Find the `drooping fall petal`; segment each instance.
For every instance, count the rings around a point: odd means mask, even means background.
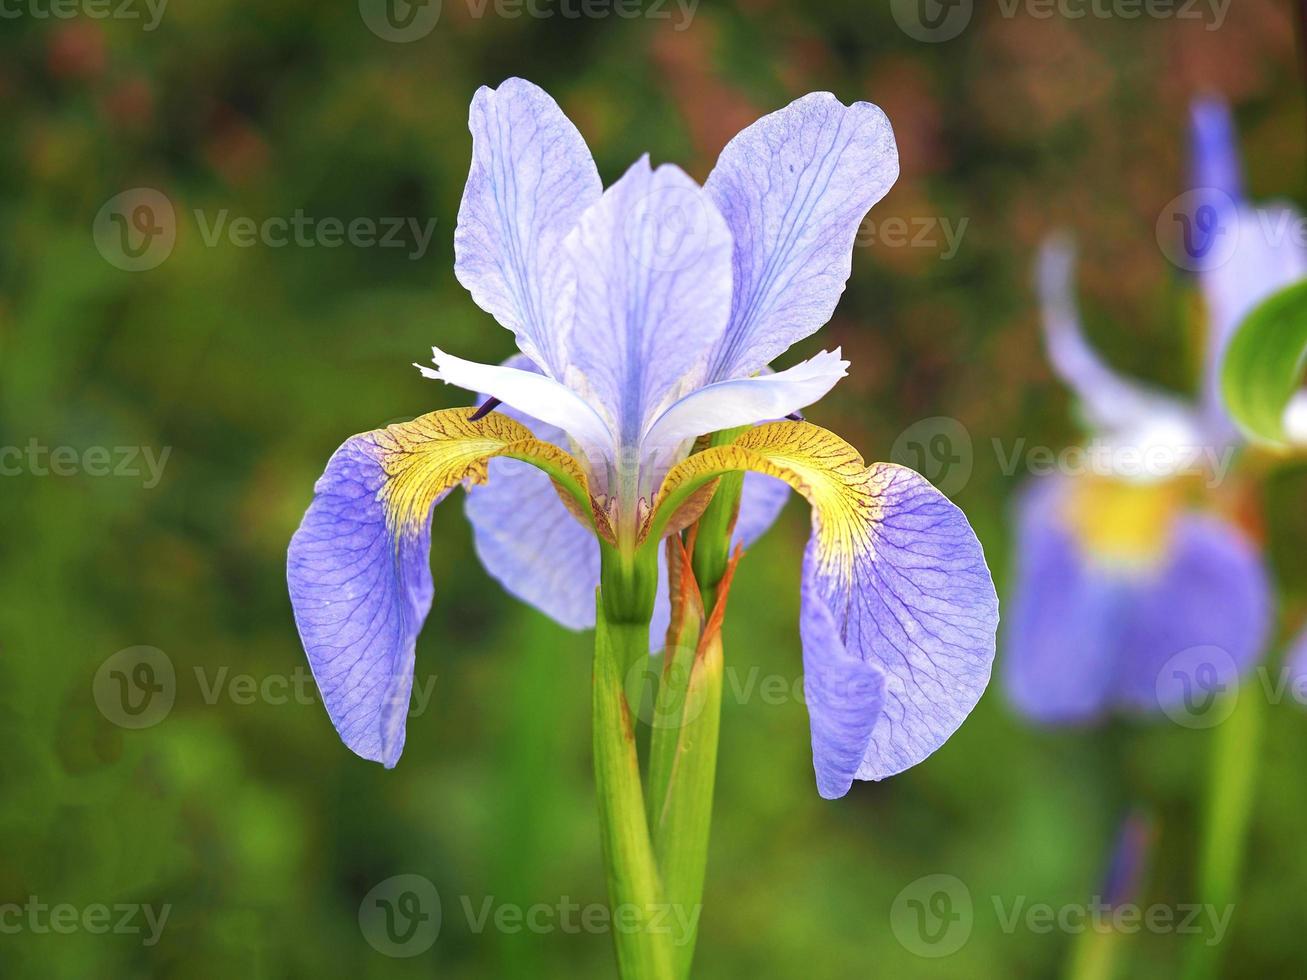
[[[699,486],[727,471],[753,470],[785,481],[811,503],[814,528],[804,563],[805,683],[822,692],[854,691],[861,704],[830,697],[811,704],[816,768],[824,795],[843,795],[852,779],[881,779],[918,763],[946,741],[974,706],[988,682],[994,651],[998,602],[979,542],[961,512],[917,473],[889,463],[866,466],[854,449],[830,432],[803,422],[778,422],[751,429],[730,445],[707,449],[681,462],[668,474],[656,505],[652,532]],[[863,676],[850,687],[849,656],[883,673],[883,696]],[[861,727],[849,723],[857,714],[875,720]],[[832,734],[841,732],[845,741],[832,742]]]
[[[538,441],[519,423],[497,413],[473,424],[465,408],[432,413],[409,422],[354,436],[337,449],[315,487],[315,496],[289,546],[287,567],[288,584],[297,627],[329,716],[346,745],[360,756],[393,767],[402,752],[413,675],[415,643],[434,596],[428,561],[431,510],[456,484],[485,480],[488,460],[501,456],[532,460],[588,504],[585,478],[577,462],[557,447]]]

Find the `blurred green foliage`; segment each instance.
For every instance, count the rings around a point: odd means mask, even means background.
[[[808,416],[882,459],[909,424],[938,415],[958,419],[972,438],[972,471],[954,497],[973,519],[1001,586],[1007,577],[1009,497],[1019,483],[994,448],[1074,442],[1068,400],[1043,362],[1028,282],[1032,248],[1052,228],[1070,226],[1083,244],[1082,288],[1089,327],[1117,365],[1175,388],[1190,388],[1198,359],[1192,286],[1158,251],[1153,222],[1182,184],[1187,101],[1199,91],[1224,91],[1237,106],[1253,196],[1302,197],[1303,125],[1288,3],[1240,0],[1217,30],[1196,20],[1006,16],[984,3],[958,39],[926,45],[899,31],[887,5],[702,2],[690,17],[508,18],[470,0],[446,0],[434,31],[409,44],[387,42],[369,30],[354,3],[172,3],[151,31],[138,19],[36,16],[42,0],[22,0],[0,27],[0,445],[171,449],[158,486],[130,476],[5,475],[0,639],[0,903],[170,905],[163,935],[0,931],[0,976],[57,978],[606,976],[613,970],[607,934],[476,929],[464,906],[604,901],[589,760],[589,643],[507,598],[477,564],[457,497],[438,509],[432,538],[437,601],[418,648],[418,681],[435,678],[399,768],[388,772],[345,751],[315,698],[244,697],[237,676],[289,684],[306,673],[283,584],[285,547],[329,453],[349,434],[465,400],[412,370],[432,343],[476,360],[506,357],[512,340],[471,302],[452,276],[452,233],[471,148],[464,115],[475,87],[518,73],[550,89],[586,135],[607,181],[644,150],[704,177],[723,142],[758,115],[814,88],[881,103],[899,135],[904,176],[872,216],[928,223],[933,244],[896,244],[871,229],[834,322],[790,357],[843,344],[852,376]],[[1010,713],[996,684],[948,746],[913,771],[828,804],[814,791],[804,705],[759,693],[763,677],[798,680],[797,569],[808,520],[798,501],[742,565],[732,598],[715,825],[697,964],[699,977],[1048,977],[1060,971],[1075,937],[1003,930],[994,904],[1087,902],[1097,892],[1119,818],[1135,803],[1155,812],[1160,833],[1141,902],[1195,901],[1192,867],[1211,734],[1148,721],[1066,733],[1033,730]],[[1244,893],[1225,943],[1228,977],[1290,976],[1301,961],[1307,718],[1289,702],[1271,711]],[[313,217],[435,219],[431,249],[207,245],[204,232],[218,217],[289,218],[299,209]],[[379,881],[406,872],[429,878],[443,898],[439,940],[412,959],[383,957],[360,934],[359,903]],[[932,872],[959,877],[975,903],[971,939],[948,959],[921,958],[894,937],[889,909],[904,886]],[[136,186],[161,190],[176,207],[176,248],[154,269],[124,272],[98,251],[91,224],[107,200]],[[176,704],[155,726],[127,730],[96,709],[93,680],[111,654],[140,644],[162,649],[176,670]],[[1307,472],[1281,469],[1264,486],[1267,532],[1288,624],[1301,617],[1307,592]],[[1129,976],[1168,976],[1187,936],[1140,933],[1122,946]],[[966,226],[957,254],[945,259],[941,220]]]

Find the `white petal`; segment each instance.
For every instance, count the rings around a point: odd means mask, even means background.
[[[651,426],[641,442],[641,454],[644,459],[666,459],[680,443],[706,433],[785,417],[819,400],[846,374],[849,363],[841,358],[839,349],[834,352],[823,352],[810,359],[781,372],[712,384],[691,393],[670,406]]]
[[[607,458],[612,451],[613,441],[606,424],[582,398],[569,388],[543,375],[515,368],[482,364],[462,359],[433,347],[434,369],[415,364],[424,376],[496,398],[526,414],[562,429],[588,454],[595,453]]]

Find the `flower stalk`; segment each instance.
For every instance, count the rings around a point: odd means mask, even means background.
[[[633,658],[647,656],[647,624],[609,623],[602,600],[597,605],[593,690],[594,755],[602,850],[613,912],[614,934],[620,975],[631,980],[673,980],[670,938],[655,928],[664,906],[663,890],[647,825],[633,722],[622,684]]]
[[[595,747],[597,786],[611,901],[615,907],[626,902],[665,904],[676,921],[691,923],[689,933],[678,937],[615,935],[622,977],[655,976],[689,977],[702,905],[717,756],[724,663],[721,633],[730,583],[740,552],[729,553],[743,479],[722,479],[700,521],[681,537],[673,534],[666,543],[672,613],[651,719],[647,781],[641,786],[635,735],[624,682],[647,654],[648,616],[643,623],[617,624],[610,617],[623,609],[644,608],[633,596],[649,592],[652,576],[628,573],[615,549],[603,557],[610,572],[601,588],[619,593],[612,601],[600,597],[595,662]]]

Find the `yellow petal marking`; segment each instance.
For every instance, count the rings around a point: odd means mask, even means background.
[[[698,452],[675,466],[666,476],[656,501],[650,531],[660,534],[676,508],[704,483],[729,471],[752,470],[783,480],[807,499],[813,509],[818,558],[826,575],[835,574],[844,582],[851,580],[855,555],[869,553],[875,525],[882,515],[881,493],[892,477],[892,467],[882,463],[868,468],[859,453],[838,435],[809,423],[785,421],[767,424],[746,431],[732,443]]]
[[[395,424],[369,434],[380,452],[380,464],[388,478],[380,491],[392,533],[416,533],[425,525],[433,502],[443,493],[458,484],[473,485],[486,481],[489,460],[496,457],[511,457],[535,464],[550,475],[559,491],[574,500],[582,514],[592,512],[586,477],[579,463],[571,455],[556,446],[536,439],[524,425],[501,413],[493,413],[476,422],[470,421],[471,408],[459,408],[434,412],[405,423]]]

